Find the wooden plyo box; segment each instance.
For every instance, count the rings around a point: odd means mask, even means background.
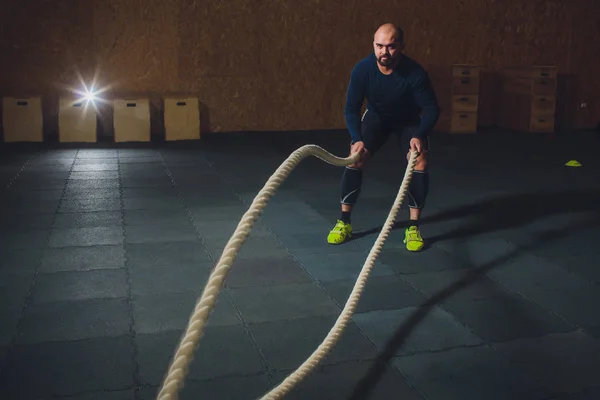
[[[200,123],[199,102],[197,98],[165,98],[164,103],[164,112],[165,140],[169,141],[186,140],[196,140],[200,139]]]
[[[93,143],[97,141],[97,114],[95,106],[92,101],[65,97],[59,98],[59,113],[58,117],[59,125],[59,142]]]
[[[435,128],[444,132],[451,133],[477,133],[479,102],[480,78],[481,67],[477,65],[465,64],[455,64],[447,66],[433,66],[428,69],[441,110],[440,117]]]
[[[552,133],[555,129],[555,120],[557,81],[557,68],[553,66],[515,66],[502,69],[503,86],[499,98],[499,126],[526,132],[539,132]]]
[[[149,142],[151,138],[151,131],[150,112],[149,99],[115,99],[113,102],[113,108],[114,142]]]
[[[3,120],[4,142],[43,142],[43,124],[42,101],[41,96],[19,98],[11,97],[4,97],[2,106]]]

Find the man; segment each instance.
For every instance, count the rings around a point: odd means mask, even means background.
[[[427,168],[428,152],[428,134],[438,120],[439,110],[436,97],[427,74],[423,68],[404,54],[403,30],[391,24],[383,24],[374,35],[374,53],[358,62],[353,69],[348,89],[345,110],[346,123],[351,137],[351,154],[361,153],[361,159],[356,163],[345,168],[341,184],[341,216],[327,238],[329,244],[342,244],[352,237],[351,212],[358,199],[361,189],[363,169],[368,160],[376,154],[391,134],[397,136],[403,153],[409,159],[411,150],[419,153],[407,196],[410,210],[410,223],[405,232],[404,242],[409,251],[420,251],[424,244],[419,228],[419,219],[426,200],[429,185]],[[367,103],[366,110],[361,119],[361,107],[366,97]],[[406,161],[402,160],[402,165],[407,166]]]

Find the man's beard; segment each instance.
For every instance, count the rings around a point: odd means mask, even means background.
[[[392,57],[391,56],[387,56],[385,59],[386,56],[382,56],[378,58],[378,62],[383,66],[387,66],[385,67],[392,65],[394,61]]]

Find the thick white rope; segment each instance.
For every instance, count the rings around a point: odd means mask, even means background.
[[[226,276],[242,245],[249,234],[254,223],[266,205],[269,198],[273,196],[276,190],[300,161],[309,156],[314,156],[334,166],[347,166],[359,160],[359,153],[346,158],[340,158],[315,145],[305,145],[293,152],[281,165],[270,178],[255,198],[248,210],[244,215],[226,246],[217,264],[210,275],[204,290],[190,318],[187,329],[181,340],[158,395],[157,400],[176,400],[182,387],[195,351],[203,334],[208,317],[214,306],[218,295]],[[339,339],[356,308],[370,272],[390,232],[401,205],[407,192],[417,158],[416,152],[411,152],[407,169],[396,198],[382,230],[370,252],[346,304],[336,322],[324,340],[305,362],[279,385],[263,396],[262,399],[280,399],[305,378],[324,358]]]

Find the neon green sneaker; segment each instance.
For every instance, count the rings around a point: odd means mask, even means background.
[[[339,219],[336,224],[329,234],[327,240],[329,244],[341,244],[345,242],[351,238],[352,234],[352,227],[350,223],[345,223]]]
[[[417,252],[423,249],[424,243],[419,230],[417,226],[412,226],[407,228],[405,232],[405,237],[404,242],[408,251]]]

